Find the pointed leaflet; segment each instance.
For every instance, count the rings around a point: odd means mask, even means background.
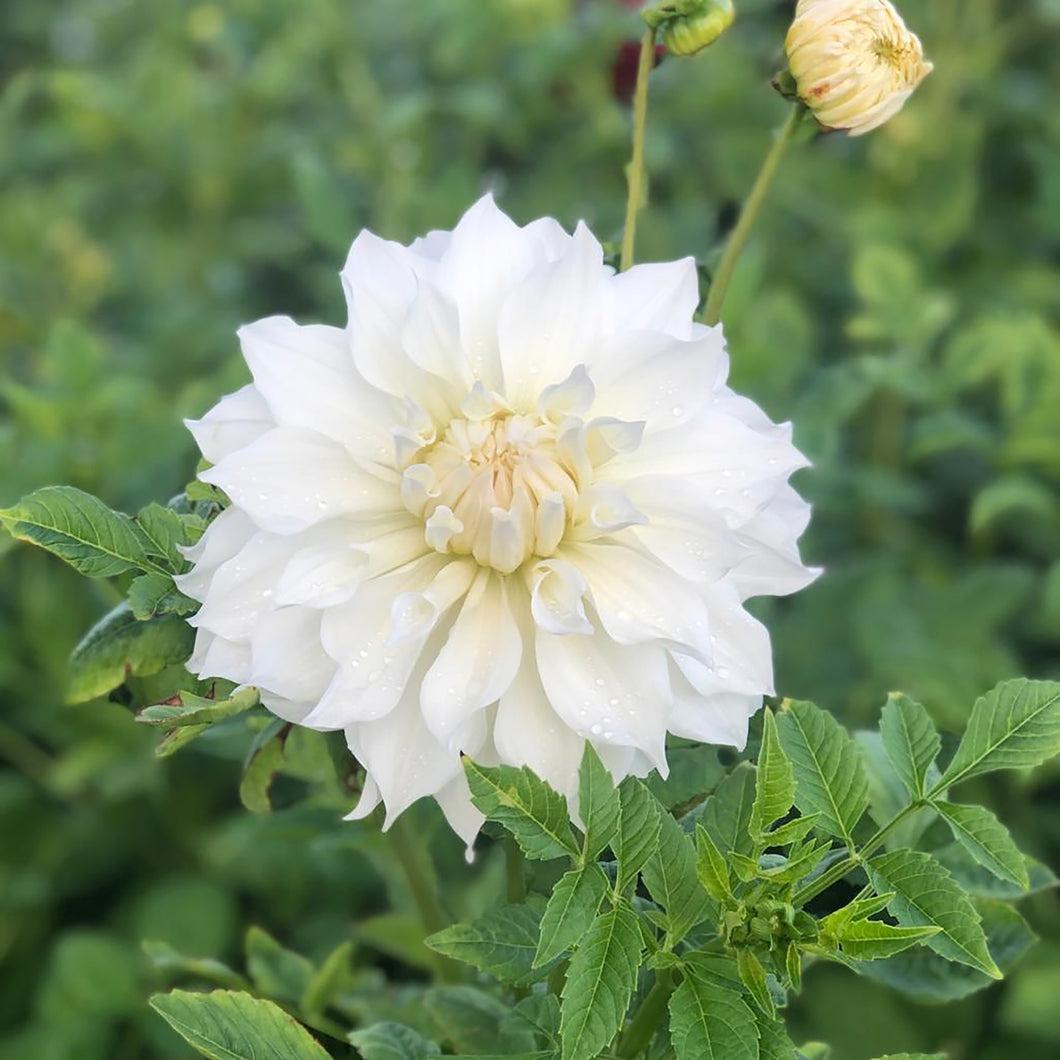
[[[191,614],[199,608],[199,603],[177,590],[170,575],[152,571],[138,576],[131,582],[127,596],[130,608],[137,619],[142,621],[157,615],[173,613],[183,615]]]
[[[567,856],[577,857],[579,852],[570,829],[565,799],[526,767],[518,768],[508,766],[484,767],[465,757],[464,764],[473,803],[487,818],[504,826],[514,837],[525,855],[530,859],[545,860]]]
[[[268,1056],[281,1056],[290,1060],[328,1060],[328,1054],[297,1021],[272,1002],[254,998],[244,993],[220,990],[207,993],[197,993],[175,990],[165,994],[155,994],[149,1004],[178,1033],[201,1054],[214,1060],[254,1060]]]
[[[184,572],[190,565],[180,551],[180,547],[190,545],[201,530],[193,530],[177,511],[152,501],[137,514],[136,523],[149,554],[163,561],[164,566],[176,573]],[[188,516],[192,520],[196,520],[195,516]]]
[[[914,927],[895,926],[884,921],[861,919],[844,923],[836,930],[834,936],[844,954],[851,959],[866,961],[888,958],[910,947],[926,941],[938,933],[940,929],[934,926]]]
[[[755,847],[749,831],[752,808],[755,796],[755,776],[754,767],[747,763],[741,763],[718,787],[714,794],[707,799],[699,820],[723,855],[733,850],[749,855]]]
[[[758,1021],[759,1036],[759,1060],[796,1060],[796,1052],[783,1023],[777,1020],[768,1020],[761,1017]]]
[[[14,537],[37,545],[58,556],[84,575],[91,577],[108,577],[134,569],[165,573],[165,567],[150,557],[145,537],[136,523],[125,514],[114,511],[96,497],[70,486],[54,486],[40,489],[26,496],[11,508],[0,510],[0,521]]]
[[[930,717],[924,707],[901,693],[891,693],[881,713],[880,732],[888,758],[912,799],[919,799],[924,793],[927,774],[941,747],[941,740]]]
[[[672,945],[684,937],[689,930],[705,918],[709,910],[709,899],[700,882],[697,871],[696,853],[691,840],[669,813],[661,813],[660,828],[657,846],[644,867],[642,874],[643,880],[653,900],[664,909],[668,943]]]
[[[1025,860],[1006,829],[992,812],[982,806],[953,804],[940,801],[933,803],[934,807],[950,826],[955,837],[977,862],[991,871],[995,876],[1013,883],[1025,891],[1029,888],[1030,882]]]
[[[928,854],[907,850],[898,850],[873,859],[866,866],[870,880],[877,892],[895,892],[887,908],[903,926],[938,926],[941,932],[925,941],[928,946],[943,957],[975,968],[994,978],[1000,978],[1001,974],[990,955],[978,913],[967,895],[944,868]]]
[[[696,830],[697,870],[701,882],[712,898],[719,902],[723,903],[732,898],[732,893],[728,869],[724,857],[718,849],[710,835],[702,825],[698,824]]]
[[[1059,881],[1051,869],[1035,859],[1024,856],[1024,865],[1028,873],[1029,887],[1025,889],[998,878],[976,861],[963,845],[955,841],[933,851],[933,855],[951,874],[958,883],[973,897],[1013,900],[1057,886]]]
[[[843,839],[849,847],[853,845],[852,833],[868,805],[868,786],[860,754],[856,745],[831,715],[807,701],[786,701],[778,722],[780,740],[793,765],[796,781],[796,804],[803,814],[819,813],[818,826]]]
[[[587,740],[579,771],[579,808],[585,832],[583,851],[585,861],[593,860],[606,847],[616,840],[620,817],[620,798],[610,774],[604,766],[592,745]]]
[[[770,1020],[776,1017],[775,1007],[767,982],[765,969],[753,951],[744,946],[737,950],[737,968],[741,981],[751,996],[759,1011]]]
[[[540,909],[530,905],[519,904],[505,906],[489,912],[472,922],[455,924],[425,939],[427,947],[444,956],[469,964],[502,981],[520,985],[528,985],[545,976],[550,969],[534,965],[542,916]]]
[[[400,1024],[389,1022],[381,1022],[349,1034],[349,1041],[357,1048],[364,1060],[427,1060],[441,1052],[438,1044],[423,1037],[417,1032]]]
[[[571,960],[562,995],[561,1018],[562,1060],[589,1060],[599,1054],[611,1041],[622,1025],[629,1006],[643,954],[643,940],[637,915],[627,906],[623,904],[597,918],[585,936]]]
[[[791,763],[780,744],[775,720],[771,711],[767,707],[764,712],[764,728],[756,775],[756,793],[751,813],[750,828],[753,835],[761,837],[773,823],[787,815],[793,804],[795,796],[795,781]]]
[[[754,1014],[737,992],[693,974],[688,976],[672,996],[669,1004],[671,1041],[677,1060],[759,1060],[758,1033]]]
[[[634,778],[627,778],[619,788],[621,809],[619,831],[615,853],[618,860],[618,875],[616,891],[621,894],[635,880],[656,847],[660,828],[660,809],[655,799],[642,782]]]
[[[535,969],[577,945],[594,920],[608,888],[608,881],[602,869],[594,862],[565,874],[556,885],[542,916],[537,951],[533,961]]]
[[[1002,683],[975,703],[967,729],[954,757],[935,789],[940,790],[980,774],[1000,769],[1034,767],[1060,752],[1060,682],[1033,681],[1020,679]]]

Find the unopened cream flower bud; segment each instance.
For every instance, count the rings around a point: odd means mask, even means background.
[[[672,54],[680,56],[691,56],[712,44],[733,22],[736,14],[731,0],[668,0],[654,8],[650,8],[643,12],[642,16],[649,26],[657,27],[662,42]]]
[[[847,130],[851,136],[861,135],[884,124],[901,109],[907,99],[932,69],[932,64],[925,60],[919,38],[909,30],[890,0],[800,0],[786,42],[786,52],[799,97],[824,127]]]

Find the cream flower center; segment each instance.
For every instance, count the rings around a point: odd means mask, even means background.
[[[460,418],[450,421],[441,438],[417,452],[417,462],[405,470],[402,493],[408,510],[424,518],[427,543],[439,552],[473,556],[478,563],[510,574],[531,556],[549,557],[560,543],[579,497],[576,471],[564,453],[560,427],[543,417],[498,410],[483,418]]]

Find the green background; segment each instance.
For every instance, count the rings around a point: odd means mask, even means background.
[[[612,67],[621,42],[640,33],[636,14],[614,0],[247,0],[199,5],[171,0],[39,0],[0,8],[0,506],[45,483],[71,482],[127,510],[178,491],[194,469],[193,445],[180,424],[246,379],[233,335],[238,324],[273,312],[341,324],[345,313],[336,270],[361,226],[401,240],[449,225],[487,187],[521,223],[547,213],[614,241],[622,218],[630,113],[615,96]],[[781,693],[817,700],[854,728],[869,722],[894,687],[922,699],[943,731],[960,731],[974,697],[1005,676],[1060,676],[1060,1],[903,0],[936,70],[899,118],[864,140],[828,135],[794,149],[736,278],[726,311],[735,386],[796,427],[796,439],[815,463],[797,482],[816,507],[804,553],[828,573],[801,596],[757,608],[774,630]],[[336,819],[343,800],[310,784],[271,815],[251,816],[236,798],[245,738],[219,736],[163,762],[121,703],[63,706],[66,657],[83,630],[113,603],[104,584],[84,581],[53,559],[0,538],[0,1059],[95,1060],[189,1055],[143,1000],[170,980],[140,953],[145,937],[241,965],[242,935],[254,923],[315,958],[356,937],[356,963],[414,978],[418,956],[386,919],[387,892],[371,837]],[[785,107],[770,89],[792,3],[738,0],[738,25],[696,60],[666,60],[655,73],[647,146],[652,198],[641,222],[639,257],[712,260]],[[1060,917],[1054,892],[1023,903],[1043,940],[1006,983],[952,1008],[920,1007],[833,967],[814,969],[791,1016],[795,1037],[831,1040],[839,1060],[944,1046],[955,1059],[1048,1058],[1060,1053]],[[997,810],[1027,853],[1060,864],[1060,771],[1054,764],[1029,777],[1005,775],[974,792]],[[438,831],[433,844],[469,908],[488,900],[499,863],[488,855],[465,877],[456,840]]]

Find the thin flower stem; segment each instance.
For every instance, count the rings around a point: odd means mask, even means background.
[[[923,800],[917,800],[906,807],[869,839],[857,853],[837,863],[793,896],[791,903],[799,908],[861,864],[881,847],[894,829],[925,804]]]
[[[449,922],[434,887],[435,874],[422,836],[417,835],[407,814],[403,814],[393,824],[387,834],[396,858],[402,870],[421,919],[425,935],[433,934],[448,926]],[[434,954],[435,966],[439,980],[446,983],[460,982],[463,978],[461,967],[450,959],[439,954]]]
[[[627,170],[628,196],[623,241],[619,268],[624,271],[633,266],[637,223],[644,195],[644,144],[647,118],[649,77],[654,65],[656,29],[650,28],[642,37],[633,105],[633,146],[632,157]]]
[[[649,1045],[655,1033],[661,1025],[671,996],[677,986],[668,973],[660,972],[651,989],[637,1010],[629,1026],[622,1036],[617,1055],[622,1058],[635,1058]]]
[[[742,209],[737,223],[730,236],[724,253],[713,278],[704,315],[705,322],[709,325],[717,325],[735,267],[759,214],[765,198],[779,169],[780,164],[803,116],[802,104],[795,104],[774,140]]]

